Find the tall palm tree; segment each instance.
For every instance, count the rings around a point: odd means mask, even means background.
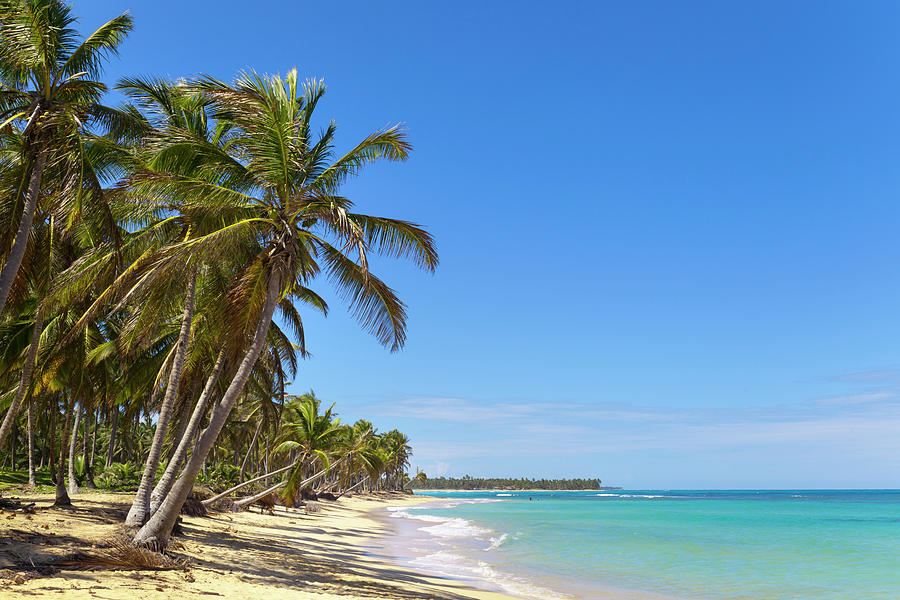
[[[0,127],[10,127],[17,123],[23,123],[22,161],[29,173],[26,186],[21,191],[21,214],[17,219],[19,224],[8,252],[3,248],[6,259],[0,272],[0,314],[3,309],[20,267],[31,230],[45,169],[53,165],[63,169],[80,147],[80,134],[95,125],[108,125],[117,119],[116,112],[98,104],[106,85],[97,81],[104,60],[116,52],[132,27],[132,18],[125,13],[108,22],[78,44],[77,31],[71,27],[75,21],[69,6],[59,0],[3,0],[0,4]],[[4,215],[4,220],[15,221],[16,214]]]
[[[5,150],[4,163],[11,164],[13,146],[17,151],[13,175],[21,174],[19,186],[2,186],[5,193],[3,223],[10,224],[7,230],[0,232],[0,254],[6,256],[0,274],[0,315],[16,282],[24,289],[20,268],[35,227],[34,219],[41,197],[57,204],[42,211],[45,218],[58,212],[69,213],[58,227],[71,232],[80,209],[84,187],[99,188],[89,165],[91,128],[120,121],[120,114],[99,104],[100,97],[107,87],[97,81],[103,60],[116,50],[131,28],[131,18],[126,13],[110,21],[80,43],[71,26],[75,20],[65,3],[52,0],[7,0],[0,3],[0,128]],[[0,427],[0,447],[4,443],[30,385],[35,353],[48,308],[41,296],[34,325],[34,345],[21,374],[19,390]],[[39,291],[46,295],[52,270],[48,269]],[[48,172],[54,185],[50,193],[44,193]],[[17,221],[18,227],[13,236],[11,225]],[[39,261],[28,260],[32,267]]]
[[[227,151],[208,155],[199,177],[149,172],[145,178],[163,186],[189,210],[200,197],[244,215],[240,220],[209,234],[171,246],[172,255],[216,257],[240,247],[261,249],[243,269],[227,300],[235,320],[230,330],[238,333],[244,351],[230,384],[210,415],[210,419],[182,473],[160,507],[135,536],[136,544],[165,545],[182,505],[264,347],[271,320],[281,298],[302,293],[311,279],[324,270],[349,302],[359,321],[384,344],[398,350],[405,341],[406,311],[394,292],[368,270],[367,253],[372,249],[394,256],[410,257],[421,267],[432,271],[439,261],[430,235],[413,223],[352,213],[352,201],[337,194],[341,184],[364,165],[378,159],[405,160],[411,147],[398,127],[376,131],[343,156],[332,162],[334,122],[317,138],[313,136],[312,114],[325,89],[319,81],[299,86],[296,70],[281,78],[246,73],[231,86],[208,77],[196,82],[196,88],[212,100],[216,118],[230,127]]]

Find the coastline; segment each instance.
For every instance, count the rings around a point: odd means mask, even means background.
[[[378,552],[378,541],[391,533],[388,525],[375,515],[389,506],[410,506],[435,500],[427,496],[387,495],[346,497],[336,502],[320,502],[320,512],[311,514],[278,506],[274,515],[253,512],[212,514],[204,518],[184,517],[184,535],[175,538],[174,556],[190,561],[186,570],[61,570],[46,574],[29,570],[17,570],[14,565],[48,563],[79,550],[97,552],[96,547],[119,530],[119,513],[127,509],[131,494],[85,493],[73,497],[73,510],[47,509],[53,498],[48,495],[29,495],[28,500],[37,502],[37,514],[0,519],[0,537],[11,542],[0,548],[0,594],[41,595],[64,593],[66,598],[76,600],[94,598],[170,600],[174,598],[207,596],[225,598],[266,596],[303,600],[383,598],[393,600],[519,600],[510,595],[471,588],[458,581],[403,568]]]
[[[500,559],[494,553],[514,531],[497,528],[488,520],[475,522],[453,510],[467,505],[504,503],[509,498],[466,498],[465,494],[450,496],[430,496],[417,493],[422,502],[393,503],[373,509],[375,517],[386,522],[394,532],[384,539],[385,549],[395,561],[403,567],[423,573],[439,574],[477,589],[525,600],[574,600],[590,598],[596,600],[684,600],[675,596],[639,589],[632,589],[608,585],[589,578],[580,579],[546,570],[536,572],[533,568]],[[503,497],[506,490],[451,490],[455,492],[497,493]],[[516,490],[521,495],[549,490]]]

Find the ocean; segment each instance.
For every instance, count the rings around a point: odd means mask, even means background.
[[[564,600],[578,598],[717,600],[895,600],[900,599],[900,490],[856,490],[822,491],[801,490],[689,491],[475,492],[424,492],[441,499],[413,507],[390,507],[385,514],[397,533],[386,541],[384,551],[408,567],[463,581],[470,585],[530,600]]]

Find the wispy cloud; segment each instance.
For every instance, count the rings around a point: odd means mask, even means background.
[[[415,455],[425,461],[500,456],[588,455],[653,450],[674,453],[762,448],[771,451],[781,448],[815,447],[881,453],[900,457],[900,410],[890,410],[850,416],[827,416],[804,419],[771,419],[763,421],[737,420],[725,422],[659,424],[644,428],[593,427],[574,424],[528,424],[510,430],[494,432],[492,437],[474,441],[459,441],[452,438],[440,440],[414,440]]]
[[[431,474],[495,474],[531,472],[535,475],[557,472],[560,468],[579,472],[601,467],[611,478],[639,480],[645,468],[660,474],[658,464],[667,464],[674,473],[702,473],[705,465],[720,465],[719,481],[733,476],[734,481],[773,481],[772,473],[781,472],[781,481],[794,481],[794,473],[824,481],[833,474],[827,465],[842,465],[845,481],[889,481],[900,476],[900,369],[877,369],[821,378],[812,383],[822,391],[826,381],[836,392],[776,406],[735,406],[725,403],[716,407],[665,407],[590,400],[553,402],[543,399],[493,399],[417,396],[367,405],[366,412],[403,419],[401,428],[412,432],[413,462]],[[731,473],[728,461],[740,456],[746,473]]]
[[[437,397],[414,397],[398,401],[374,405],[370,408],[388,416],[458,423],[512,423],[537,420],[576,421],[655,422],[685,419],[685,413],[661,408],[647,408],[607,403],[591,403],[528,401],[486,401],[461,398]]]
[[[459,398],[441,398],[415,397],[396,402],[381,404],[374,407],[381,414],[397,417],[424,419],[428,420],[460,423],[493,422],[506,419],[527,418],[545,410],[552,405],[541,402],[526,402],[518,403],[510,402],[488,403]]]
[[[900,456],[900,404],[889,401],[898,398],[894,392],[880,391],[824,397],[789,407],[673,410],[665,408],[581,403],[507,402],[493,403],[460,398],[412,398],[390,405],[391,414],[419,420],[450,425],[425,439],[413,439],[417,461],[428,462],[503,456],[569,456],[602,455],[634,451],[658,451],[671,454],[698,451],[765,450],[820,447],[831,450],[839,449],[866,454],[891,453]]]
[[[860,371],[828,376],[823,378],[827,381],[838,383],[863,384],[900,384],[900,368],[892,367],[888,368],[884,368]]]
[[[897,393],[889,391],[882,391],[878,392],[872,392],[821,397],[812,400],[813,403],[824,406],[839,406],[852,405],[876,402],[897,398]]]

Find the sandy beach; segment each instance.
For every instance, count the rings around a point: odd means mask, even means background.
[[[186,566],[169,570],[91,569],[76,565],[63,568],[23,569],[19,565],[48,565],[79,552],[102,555],[109,540],[115,538],[131,498],[129,494],[85,493],[73,497],[74,507],[69,510],[49,508],[53,497],[39,494],[27,499],[36,502],[35,514],[3,512],[0,519],[0,598],[25,597],[56,597],[62,593],[67,600],[91,599],[252,598],[282,598],[308,600],[380,598],[402,600],[434,599],[447,600],[509,600],[511,596],[471,589],[454,581],[413,572],[394,565],[378,551],[377,539],[386,533],[386,525],[371,513],[387,506],[412,505],[430,500],[421,496],[360,496],[319,503],[320,511],[313,514],[277,507],[274,515],[252,512],[212,514],[204,518],[184,517],[183,535],[178,536],[172,555]],[[20,496],[7,492],[7,498]]]

